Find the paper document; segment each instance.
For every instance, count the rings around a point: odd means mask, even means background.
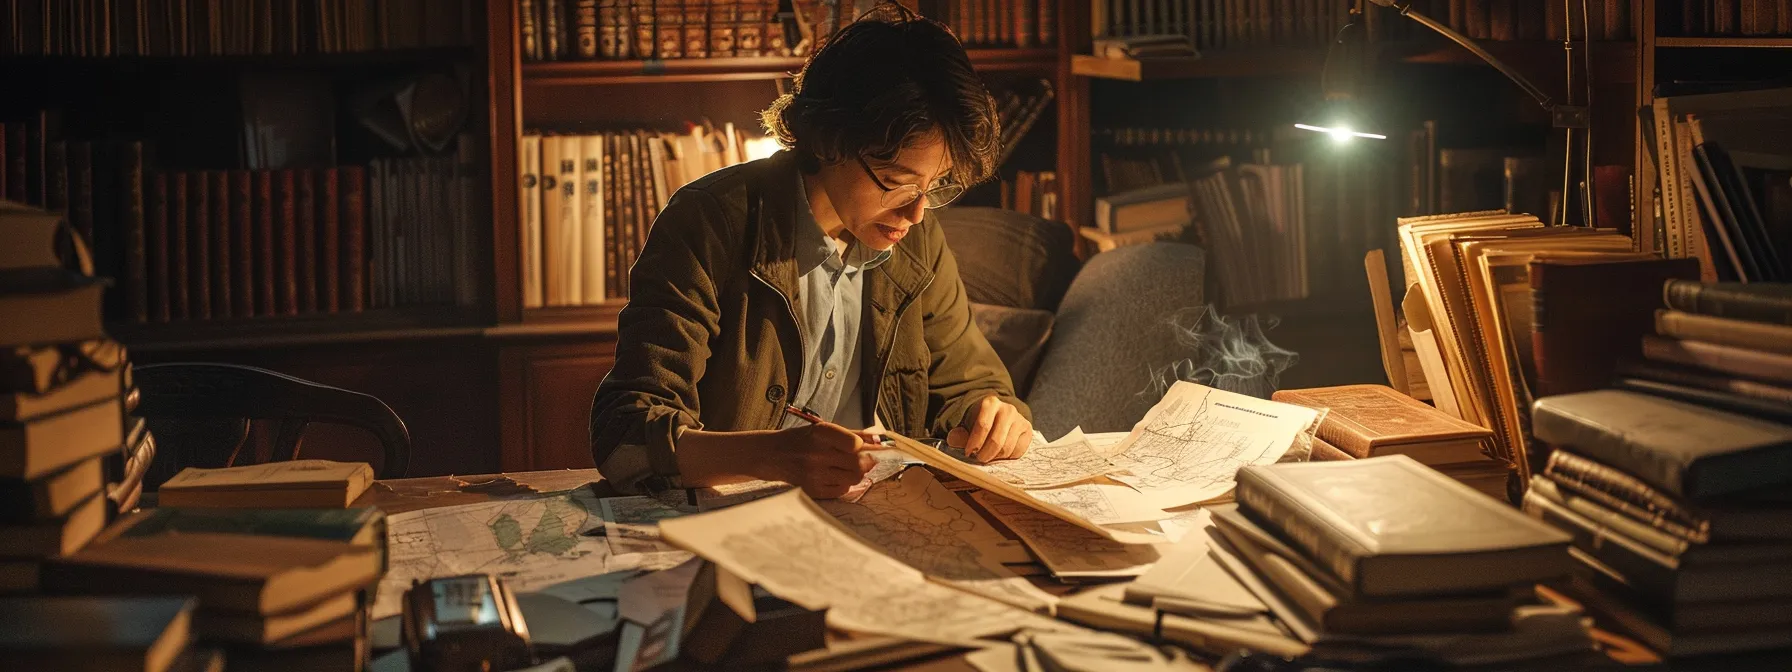
[[[812,610],[827,608],[828,625],[849,630],[888,634],[929,641],[958,642],[1032,626],[1049,627],[1055,621],[928,580],[920,571],[875,550],[844,528],[800,491],[793,491],[724,510],[662,521],[662,537],[715,563],[778,596]]]
[[[973,464],[986,473],[1011,484],[1027,489],[1050,488],[1081,482],[1119,470],[1088,441],[1079,427],[1057,440],[1049,443],[1040,442],[1037,433],[1033,445],[1020,458]]]
[[[1160,557],[1157,548],[1149,544],[1125,544],[1111,540],[1008,499],[983,492],[971,494],[976,501],[1024,540],[1044,565],[1060,578],[1085,577],[1113,577],[1136,576],[1145,572]]]
[[[962,499],[939,484],[930,471],[917,466],[873,488],[860,501],[824,500],[816,504],[877,549],[937,580],[1031,611],[1049,612],[1056,599],[1002,565],[1007,540]]]
[[[1186,382],[1176,382],[1123,441],[1111,448],[1109,458],[1127,472],[1110,476],[1139,490],[1156,508],[1172,508],[1213,499],[1232,491],[1239,467],[1274,463],[1286,453],[1299,435],[1311,429],[1319,414],[1313,409],[1269,401]]]
[[[1033,496],[1028,491],[1007,483],[937,449],[891,432],[886,432],[885,437],[903,452],[970,485],[1017,502],[1046,514],[1066,521],[1109,539],[1125,543],[1152,543],[1157,540],[1154,535],[1108,529],[1078,513],[1050,501]]]
[[[412,581],[472,573],[496,574],[513,590],[524,592],[608,571],[609,548],[604,538],[594,532],[603,530],[596,499],[584,488],[550,496],[433,508],[395,514],[388,516],[388,571],[382,578],[372,616],[376,619],[400,613],[403,593],[411,587]]]
[[[698,512],[694,506],[673,506],[659,499],[643,496],[601,498],[600,505],[605,536],[612,554],[645,553],[677,550],[660,541],[658,522],[664,519]]]

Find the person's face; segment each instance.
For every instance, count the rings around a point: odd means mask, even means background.
[[[956,195],[957,188],[941,187],[949,182],[950,158],[945,144],[936,133],[931,133],[900,151],[892,161],[882,162],[868,158],[850,158],[822,168],[822,176],[835,212],[847,230],[859,242],[879,251],[890,249],[908,234],[909,228],[921,221],[925,208],[937,207]]]

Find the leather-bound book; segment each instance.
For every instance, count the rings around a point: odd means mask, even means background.
[[[74,555],[51,560],[44,566],[40,579],[44,590],[64,594],[195,595],[205,611],[269,615],[291,613],[377,581],[382,571],[378,554],[372,549],[334,540],[200,532],[117,538],[88,546]]]
[[[1792,540],[1792,499],[1785,495],[1759,494],[1752,493],[1696,504],[1671,496],[1625,472],[1567,450],[1553,451],[1543,476],[1556,484],[1561,492],[1589,500],[1642,522],[1666,534],[1698,544],[1716,541],[1771,540]]]
[[[172,318],[170,283],[170,259],[171,247],[169,221],[169,182],[167,173],[156,172],[146,175],[145,190],[145,216],[148,239],[147,243],[148,275],[150,285],[148,291],[150,317],[157,322],[169,322]]]
[[[1676,310],[1712,316],[1782,325],[1792,325],[1792,283],[1701,283],[1688,279],[1667,284],[1662,291],[1667,307]]]
[[[1626,472],[1672,496],[1698,501],[1792,482],[1792,427],[1692,404],[1623,390],[1597,390],[1539,399],[1533,406],[1533,429],[1537,439],[1559,447],[1564,447]]]
[[[1773,353],[1703,342],[1677,340],[1650,335],[1642,338],[1643,357],[1651,361],[1683,365],[1744,378],[1780,384],[1792,384],[1792,355]]]
[[[299,313],[316,313],[319,308],[318,284],[317,211],[316,199],[317,171],[310,169],[300,169],[295,176],[295,197],[294,210],[297,235],[297,261],[295,267],[297,279]]]
[[[1640,356],[1640,338],[1651,331],[1654,310],[1660,307],[1663,283],[1672,278],[1697,278],[1697,260],[1673,259],[1592,263],[1577,263],[1566,260],[1541,260],[1530,263],[1530,275],[1534,315],[1532,336],[1537,375],[1533,392],[1539,397],[1596,389],[1606,386],[1617,362]]]
[[[209,218],[211,234],[210,256],[211,266],[211,318],[227,318],[232,316],[233,272],[233,267],[236,261],[233,250],[233,230],[231,226],[231,196],[229,173],[225,171],[207,171],[205,175],[209,183]]]
[[[1656,333],[1662,336],[1781,354],[1792,355],[1792,325],[1781,325],[1709,316],[1673,310],[1657,310],[1655,320]]]
[[[259,262],[256,243],[254,174],[246,170],[228,171],[230,178],[230,221],[232,226],[233,256],[233,275],[232,304],[234,317],[250,317],[256,315],[257,282],[256,273]]]
[[[285,169],[273,172],[275,232],[278,238],[276,256],[278,267],[275,279],[277,304],[277,313],[283,315],[297,315],[299,307],[298,280],[297,276],[298,248],[295,170]]]
[[[340,290],[341,309],[346,312],[358,312],[365,309],[367,301],[366,271],[367,267],[366,242],[366,169],[361,166],[343,166],[339,172],[339,187],[341,198],[340,222],[342,239],[341,247]]]
[[[1240,508],[1287,540],[1332,575],[1350,593],[1338,596],[1344,599],[1481,593],[1561,578],[1570,574],[1569,535],[1532,519],[1402,454],[1343,462],[1291,463],[1240,468],[1236,496]]]
[[[280,314],[276,304],[277,285],[275,212],[276,208],[273,171],[259,170],[253,173],[253,197],[254,259],[255,314],[263,316]]]
[[[339,172],[336,167],[323,168],[317,172],[316,205],[316,227],[318,247],[317,274],[318,310],[327,313],[336,313],[341,309],[340,286],[340,221]]]
[[[1428,465],[1483,459],[1482,450],[1493,434],[1490,430],[1448,415],[1426,404],[1386,386],[1365,384],[1276,391],[1271,398],[1275,401],[1328,411],[1318,430],[1318,437],[1356,458],[1395,454],[1407,454]]]

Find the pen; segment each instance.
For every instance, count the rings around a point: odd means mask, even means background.
[[[826,422],[813,412],[806,409],[787,404],[784,411],[812,424],[820,424]]]

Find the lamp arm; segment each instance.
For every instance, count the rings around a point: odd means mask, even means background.
[[[1463,47],[1499,71],[1537,101],[1546,110],[1554,111],[1556,107],[1555,101],[1519,72],[1493,55],[1470,39],[1445,25],[1411,8],[1411,0],[1368,0],[1374,4],[1395,9],[1401,15],[1425,26]]]

